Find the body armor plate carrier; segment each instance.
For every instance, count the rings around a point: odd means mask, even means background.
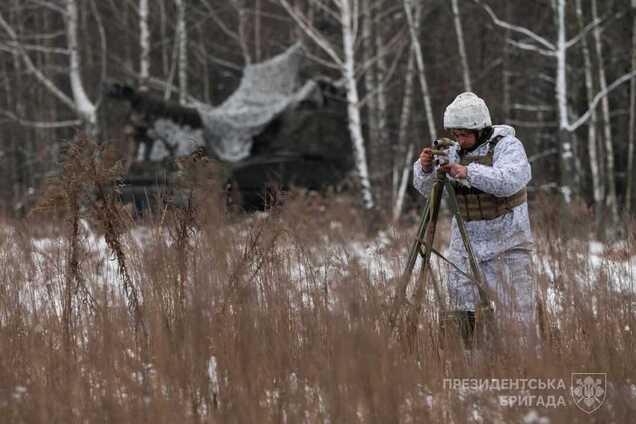
[[[515,207],[519,206],[527,201],[527,191],[525,187],[513,195],[505,197],[498,197],[475,188],[469,188],[453,181],[453,183],[458,203],[459,213],[465,221],[490,220],[499,217],[511,211]],[[489,144],[489,150],[484,156],[461,157],[460,164],[467,167],[471,163],[476,163],[487,166],[492,166],[495,145],[503,136],[499,136],[488,142]]]

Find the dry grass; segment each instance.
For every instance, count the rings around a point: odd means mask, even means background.
[[[535,208],[534,223],[542,263],[538,275],[542,290],[558,294],[545,316],[550,335],[541,352],[541,359],[508,336],[497,341],[498,349],[483,348],[479,359],[467,359],[453,335],[441,340],[434,301],[427,299],[411,337],[396,337],[388,323],[394,275],[399,275],[416,221],[386,227],[381,237],[366,239],[361,218],[351,199],[293,195],[266,214],[239,216],[226,213],[211,183],[215,174],[209,163],[196,160],[183,164],[181,208],[164,207],[135,222],[115,198],[117,166],[86,140],[72,151],[63,173],[40,206],[41,213],[27,222],[5,222],[0,231],[0,415],[2,422],[42,422],[275,423],[512,422],[587,422],[589,417],[571,405],[569,392],[561,391],[569,405],[562,408],[500,407],[496,396],[511,392],[444,390],[443,378],[564,378],[569,388],[570,372],[607,372],[609,385],[605,403],[593,417],[598,422],[629,423],[636,412],[635,304],[632,276],[616,273],[613,258],[633,251],[634,224],[626,224],[627,236],[600,255],[599,274],[589,274],[587,236],[592,218],[580,218],[579,225],[566,231],[550,201]],[[355,253],[367,249],[373,254],[366,259]],[[503,335],[514,330],[500,323]]]

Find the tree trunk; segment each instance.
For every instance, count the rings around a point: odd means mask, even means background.
[[[618,220],[618,214],[616,192],[615,181],[613,143],[611,126],[611,122],[608,96],[604,96],[601,102],[603,121],[602,119],[607,170],[606,174],[607,182],[607,189],[605,206],[608,208],[611,214],[612,222],[616,223]],[[607,90],[607,81],[605,71],[605,65],[604,61],[600,27],[596,26],[593,31],[595,43],[595,47],[598,59],[599,75],[599,87],[601,91]],[[593,20],[598,20],[597,0],[592,0],[592,16]]]
[[[188,54],[187,47],[188,43],[187,38],[187,31],[185,19],[186,13],[186,3],[182,0],[176,0],[178,11],[177,23],[178,27],[177,32],[178,33],[179,47],[178,71],[179,79],[179,101],[182,105],[186,104],[188,95]]]
[[[410,141],[405,153],[403,162],[400,162],[400,155],[396,155],[397,160],[394,166],[394,207],[392,213],[392,217],[393,221],[397,221],[402,213],[407,187],[410,180],[413,158],[415,150],[415,143]],[[405,78],[405,84],[398,136],[398,146],[401,148],[406,144],[407,133],[411,115],[415,67],[415,56],[414,45],[411,45]],[[414,23],[418,36],[421,16],[421,4],[416,7]],[[400,149],[398,152],[401,154],[404,152]]]
[[[163,41],[161,51],[162,55],[162,74],[164,78],[168,78],[170,71],[170,44]],[[167,16],[166,9],[165,0],[159,0],[160,18],[160,34],[161,40],[168,40],[167,27]]]
[[[604,195],[604,185],[600,176],[596,134],[597,120],[597,116],[594,109],[592,109],[590,119],[588,126],[588,149],[590,169],[592,179],[593,197],[595,208],[595,215],[597,222],[597,228],[599,228],[600,220],[602,213],[602,206]],[[588,107],[591,106],[594,95],[594,88],[592,70],[592,64],[587,39],[584,37],[581,41],[581,45],[584,63],[585,82]],[[576,0],[576,11],[579,28],[582,30],[584,26],[583,16],[581,4],[581,0]]]
[[[472,91],[470,74],[465,46],[462,25],[459,11],[458,0],[452,0],[451,2],[455,29],[457,37],[459,54],[460,56],[464,86],[465,91]]]
[[[560,190],[566,203],[570,202],[574,194],[579,192],[575,188],[574,164],[574,160],[572,148],[572,141],[568,127],[567,81],[566,74],[567,59],[566,54],[567,50],[566,43],[565,0],[557,0],[557,23],[558,39],[555,52],[557,64],[557,70],[555,90],[556,101],[558,106],[559,128],[559,137],[558,141],[559,145],[560,169]]]
[[[355,18],[353,14],[352,8],[349,0],[342,0],[341,13],[343,44],[344,54],[344,74],[346,85],[348,108],[349,128],[353,146],[356,170],[360,181],[361,191],[364,208],[368,210],[374,209],[375,206],[373,196],[367,165],[365,146],[361,125],[359,98],[355,75],[354,27],[353,23]]]
[[[377,131],[378,131],[376,140],[377,144],[376,150],[380,152],[381,158],[380,164],[382,170],[386,169],[391,165],[394,158],[388,144],[387,125],[387,118],[388,112],[385,81],[387,70],[384,47],[384,43],[381,25],[377,25],[375,33],[375,44],[378,57],[377,64],[376,82],[377,86],[377,107],[376,111]],[[382,190],[387,192],[387,198],[391,201],[390,190],[390,175],[386,178],[382,178]]]
[[[421,46],[419,40],[412,12],[413,11],[412,0],[404,0],[404,6],[412,44],[414,49],[418,74],[424,104],[430,139],[432,141],[437,138],[435,125],[435,121],[433,115],[425,68],[424,62],[421,50]]]
[[[203,68],[203,84],[204,90],[203,97],[204,101],[208,104],[212,104],[212,88],[209,62],[207,55],[203,54],[202,53],[201,57]],[[200,27],[198,31],[199,38],[199,42],[204,52],[205,50],[205,42],[206,38],[202,29]]]
[[[377,138],[379,133],[377,96],[375,94],[377,86],[376,68],[375,64],[371,64],[371,60],[374,56],[375,48],[373,40],[373,30],[370,1],[363,1],[362,24],[363,58],[363,63],[369,64],[364,73],[364,80],[366,95],[365,99],[368,125],[368,135],[370,158],[369,158],[373,168],[378,169],[380,154],[376,150],[378,146]]]
[[[150,33],[148,23],[148,0],[139,0],[139,15],[140,37],[140,71],[139,75],[140,81],[140,89],[144,90],[147,89],[147,81],[149,77],[150,61]]]
[[[97,132],[97,123],[96,108],[89,99],[84,89],[81,74],[81,65],[78,40],[78,12],[76,0],[66,0],[66,28],[70,65],[69,73],[71,86],[76,112],[86,124],[86,129],[89,134],[95,135]]]

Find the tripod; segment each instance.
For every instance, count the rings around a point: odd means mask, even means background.
[[[420,281],[415,290],[413,307],[409,316],[409,322],[417,328],[417,321],[421,310],[425,292],[425,286],[426,278],[430,270],[430,260],[433,253],[440,257],[454,267],[463,275],[474,283],[479,294],[480,302],[476,309],[475,318],[476,323],[483,322],[489,330],[494,330],[494,296],[487,287],[472,248],[465,226],[463,218],[460,214],[454,189],[444,171],[438,168],[434,177],[433,185],[424,211],[421,217],[417,235],[410,249],[406,267],[399,280],[392,312],[390,316],[390,322],[395,330],[400,313],[407,300],[406,292],[419,254],[422,258]],[[447,192],[448,205],[456,220],[469,260],[471,275],[467,274],[454,264],[449,261],[433,248],[435,234],[444,187]],[[437,282],[432,278],[434,291],[442,314],[446,314],[447,310],[443,296]]]

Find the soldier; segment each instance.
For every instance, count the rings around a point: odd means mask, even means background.
[[[534,244],[529,222],[526,187],[531,178],[531,168],[523,146],[512,127],[504,125],[492,125],[489,111],[483,99],[471,92],[466,92],[458,95],[444,112],[444,126],[460,145],[459,162],[440,166],[448,175],[456,192],[460,214],[465,221],[467,232],[490,292],[496,294],[496,320],[511,319],[525,327],[525,333],[531,337],[536,334],[535,313],[535,284],[531,268],[531,256]],[[448,272],[448,291],[452,316],[459,321],[462,335],[467,342],[471,339],[474,326],[475,308],[479,303],[479,297],[474,283],[449,265]],[[414,164],[414,187],[426,197],[430,192],[434,175],[433,156],[430,146],[422,150],[419,159]],[[468,259],[455,219],[452,221],[450,245],[447,254],[448,259],[470,275]]]

